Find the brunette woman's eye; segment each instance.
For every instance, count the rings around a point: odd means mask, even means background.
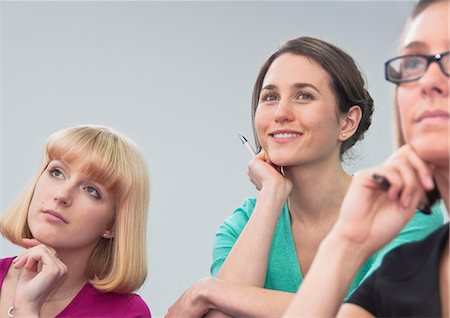
[[[297,95],[297,99],[302,100],[313,100],[314,98],[314,96],[313,95],[309,93],[302,92]]]
[[[269,102],[276,101],[278,99],[277,95],[273,94],[275,93],[270,92],[262,94],[260,100],[263,102]]]

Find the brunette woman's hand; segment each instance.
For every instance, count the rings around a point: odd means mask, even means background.
[[[332,232],[362,251],[366,258],[393,239],[412,217],[424,192],[433,189],[432,168],[422,161],[411,146],[405,145],[397,150],[383,165],[355,173],[354,177],[342,204],[339,218]],[[374,175],[386,178],[388,182],[383,185],[375,180]]]
[[[210,290],[210,285],[215,283],[213,278],[204,278],[186,290],[173,305],[169,308],[167,314],[166,312],[165,318],[200,318],[207,314],[210,311],[211,307],[208,300],[206,295],[209,288]]]
[[[269,157],[265,150],[261,150],[249,163],[247,173],[251,181],[259,191],[266,187],[274,189],[280,190],[286,199],[292,189],[292,183],[284,174],[283,167],[276,166],[271,162]]]
[[[33,239],[23,239],[23,245],[30,247],[14,260],[14,267],[20,271],[14,298],[14,313],[15,317],[20,317],[39,316],[41,308],[48,296],[52,291],[65,277],[67,272],[67,268],[63,262],[59,259],[56,251],[52,248],[43,244],[37,240]]]

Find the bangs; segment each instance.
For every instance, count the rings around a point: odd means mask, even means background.
[[[120,146],[121,142],[114,134],[107,130],[93,130],[87,127],[85,129],[74,131],[69,130],[60,132],[52,136],[47,143],[46,151],[49,161],[54,160],[61,160],[71,164],[75,164],[81,166],[82,172],[95,182],[99,183],[109,192],[117,198],[121,198],[120,194],[125,193],[128,187],[125,183],[129,183],[125,177],[124,166],[120,159]]]

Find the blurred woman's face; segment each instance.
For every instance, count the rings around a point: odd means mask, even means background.
[[[438,63],[432,62],[422,77],[415,81],[400,84],[397,90],[397,99],[399,107],[402,130],[406,142],[412,146],[422,159],[433,164],[438,167],[448,168],[449,160],[449,121],[450,117],[449,100],[449,89],[450,81],[448,76],[444,74]],[[419,54],[432,55],[448,52],[450,47],[449,32],[449,2],[444,1],[432,5],[415,18],[406,32],[402,46],[401,55]],[[445,61],[448,72],[448,56]]]

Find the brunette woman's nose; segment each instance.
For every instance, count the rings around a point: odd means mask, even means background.
[[[292,106],[290,102],[289,104],[289,101],[281,99],[275,109],[275,121],[280,123],[288,121],[292,121],[294,119],[294,115],[292,111]]]

